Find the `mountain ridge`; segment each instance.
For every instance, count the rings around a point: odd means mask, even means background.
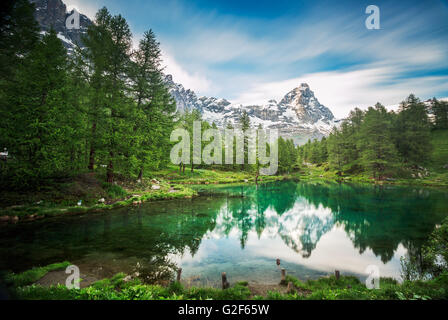
[[[264,105],[250,105],[234,104],[223,98],[219,99],[214,97],[198,97],[193,90],[184,88],[182,84],[174,82],[172,75],[165,75],[165,82],[177,106],[177,111],[182,113],[188,110],[198,109],[206,121],[213,122],[219,127],[224,128],[229,123],[237,127],[239,118],[244,110],[248,113],[253,127],[261,126],[265,129],[278,129],[282,137],[294,140],[295,144],[303,144],[309,139],[320,139],[330,133],[333,127],[339,125],[331,110],[319,103],[307,83],[303,83],[286,94],[280,101],[270,100]],[[82,35],[86,33],[88,26],[94,23],[86,16],[80,13],[80,29],[66,29],[66,20],[74,11],[68,12],[66,6],[62,0],[30,0],[35,6],[36,10],[35,17],[41,27],[41,33],[48,32],[52,26],[70,54],[77,45],[82,47]]]
[[[336,119],[330,109],[321,104],[315,96],[308,84],[302,83],[297,87],[290,91],[278,102],[273,99],[269,100],[266,104],[258,105],[250,105],[234,104],[223,98],[219,99],[214,97],[202,97],[198,98],[194,91],[185,88],[180,84],[174,82],[172,75],[167,75],[165,80],[171,94],[176,101],[179,113],[196,109],[200,111],[206,121],[213,122],[219,127],[225,127],[229,123],[237,126],[239,117],[245,110],[248,114],[252,124],[257,127],[261,124],[264,129],[278,129],[281,136],[289,139],[293,139],[296,144],[303,144],[309,139],[320,139],[329,134],[334,127],[339,125],[340,121]]]

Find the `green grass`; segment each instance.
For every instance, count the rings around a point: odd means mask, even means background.
[[[369,289],[355,277],[349,276],[342,276],[338,279],[332,276],[304,282],[287,275],[287,282],[292,282],[298,290],[296,293],[284,294],[277,292],[269,292],[265,299],[286,300],[353,300],[411,300],[448,299],[448,274],[446,273],[438,278],[426,282],[420,281],[406,281],[400,285],[396,280],[388,278],[380,278],[380,285],[379,289]]]
[[[164,287],[157,285],[146,285],[137,280],[126,282],[122,279],[126,276],[121,273],[109,279],[106,279],[96,282],[89,287],[80,289],[68,289],[62,285],[47,287],[35,285],[20,287],[15,290],[16,297],[19,299],[32,300],[207,300],[243,300],[248,299],[250,292],[246,286],[238,284],[226,290],[222,290],[211,288],[185,288],[180,284],[174,281],[169,287]]]
[[[190,168],[186,168],[184,173],[180,173],[178,166],[169,166],[168,168],[161,170],[147,173],[148,177],[166,180],[170,182],[185,184],[195,184],[216,183],[228,183],[243,182],[246,180],[254,181],[255,175],[250,173],[244,172],[232,172],[216,170],[200,169],[195,169],[191,172]]]
[[[421,178],[403,178],[398,177],[384,181],[374,181],[369,174],[364,172],[353,174],[343,173],[342,176],[338,176],[336,170],[330,169],[327,163],[320,165],[311,164],[307,166],[303,166],[300,173],[297,175],[300,180],[307,181],[314,181],[325,180],[364,183],[371,183],[388,184],[405,185],[428,186],[440,186],[444,187],[448,186],[448,169],[443,168],[448,162],[448,130],[433,130],[431,134],[433,148],[428,165],[424,165],[430,172],[429,176]]]
[[[165,169],[152,172],[147,171],[142,182],[128,181],[122,181],[117,184],[102,183],[98,173],[91,173],[83,174],[71,181],[65,181],[59,185],[54,182],[49,187],[42,187],[42,190],[20,195],[14,192],[3,193],[1,198],[2,204],[8,203],[7,207],[0,208],[0,216],[9,216],[9,224],[16,216],[20,221],[30,221],[46,217],[67,214],[77,214],[132,205],[136,202],[141,202],[187,198],[197,197],[197,192],[186,185],[211,185],[243,183],[255,183],[255,174],[247,172],[229,172],[217,170],[196,169],[192,173],[188,167],[184,173],[179,173],[178,166],[170,166]],[[259,182],[267,182],[289,178],[288,176],[259,176]],[[158,180],[159,190],[152,190],[153,179]],[[97,201],[102,198],[106,198],[106,204]],[[82,206],[77,206],[78,200],[82,200]],[[132,196],[139,195],[139,197]]]
[[[35,284],[18,286],[15,291],[17,299],[70,300],[199,300],[247,300],[252,296],[247,282],[243,281],[238,283],[226,290],[211,288],[186,288],[179,283],[174,282],[167,287],[143,284],[137,279],[128,282],[124,281],[125,274],[121,273],[111,278],[98,281],[86,288],[78,289],[68,289],[62,285],[43,287]],[[411,300],[448,299],[448,273],[444,273],[439,277],[429,281],[405,281],[402,285],[390,278],[380,278],[380,289],[369,289],[355,277],[349,276],[342,276],[338,279],[332,276],[304,282],[287,275],[287,282],[292,282],[297,291],[293,293],[283,294],[276,291],[268,292],[266,296],[253,296],[252,300],[301,300],[305,299],[310,300]],[[28,275],[27,283],[31,280]]]
[[[48,272],[58,270],[64,269],[72,263],[65,261],[64,262],[51,264],[47,266],[43,267],[37,267],[18,274],[10,273],[6,275],[6,282],[13,285],[17,287],[25,286],[33,283],[37,281],[47,274]]]
[[[432,167],[434,170],[438,170],[442,172],[448,172],[448,170],[443,168],[444,165],[448,164],[448,130],[435,130],[431,132],[433,148],[432,155]]]
[[[120,186],[115,184],[103,183],[103,188],[106,192],[108,197],[112,199],[123,198],[127,196],[128,194],[129,193]]]

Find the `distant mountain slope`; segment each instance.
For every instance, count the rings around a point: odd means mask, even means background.
[[[249,115],[253,127],[257,127],[260,125],[265,129],[279,129],[280,133],[283,137],[294,139],[296,144],[301,144],[307,141],[307,139],[319,139],[329,134],[334,126],[338,126],[340,121],[336,120],[332,112],[318,101],[313,92],[307,84],[303,83],[285,95],[280,102],[273,100],[268,101],[266,105],[251,105],[245,106],[238,104],[233,104],[225,99],[219,99],[212,97],[202,97],[198,98],[193,90],[187,90],[180,84],[175,83],[171,75],[166,75],[166,82],[174,99],[176,100],[178,111],[182,112],[195,109],[199,110],[202,114],[204,119],[210,122],[214,122],[218,127],[224,127],[229,123],[236,125],[241,114],[245,109]]]
[[[39,24],[42,32],[48,32],[52,26],[57,33],[59,38],[63,41],[64,45],[69,51],[73,50],[74,46],[78,45],[82,46],[81,36],[85,34],[89,25],[93,23],[88,17],[80,13],[80,29],[66,29],[66,19],[73,14],[73,10],[68,12],[65,4],[60,0],[30,0],[30,2],[35,4],[36,12],[35,17]]]
[[[303,83],[285,95],[280,102],[272,100],[263,105],[251,105],[245,106],[231,103],[225,99],[219,99],[212,97],[198,97],[194,91],[184,88],[182,84],[175,83],[171,75],[166,75],[166,83],[177,105],[177,110],[181,112],[196,109],[202,113],[204,119],[210,122],[214,122],[218,127],[225,127],[228,122],[236,126],[239,118],[244,109],[248,112],[252,124],[254,128],[260,125],[265,129],[279,129],[281,135],[286,138],[292,138],[296,144],[303,144],[309,139],[319,139],[329,134],[331,130],[338,122],[330,110],[319,102],[307,84]],[[82,46],[81,36],[86,33],[88,26],[93,23],[88,17],[80,13],[80,29],[66,29],[66,20],[74,11],[68,12],[65,4],[60,0],[30,0],[36,6],[36,19],[40,25],[42,32],[46,32],[53,27],[69,52],[77,45]]]

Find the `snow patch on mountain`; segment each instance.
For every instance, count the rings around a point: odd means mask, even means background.
[[[303,83],[286,94],[280,102],[273,100],[269,100],[266,104],[260,105],[248,105],[234,104],[225,99],[219,99],[212,97],[197,97],[194,91],[187,90],[180,84],[175,83],[171,75],[166,75],[166,83],[171,93],[177,104],[177,110],[180,112],[191,111],[195,109],[201,112],[203,119],[211,123],[215,123],[218,127],[225,128],[229,123],[236,127],[238,126],[238,121],[242,113],[246,110],[251,121],[252,128],[257,128],[260,126],[264,129],[278,129],[281,136],[289,139],[293,139],[296,144],[303,144],[309,139],[319,139],[330,134],[334,127],[339,125],[340,121],[336,119],[330,110],[319,102],[314,93],[306,83]]]

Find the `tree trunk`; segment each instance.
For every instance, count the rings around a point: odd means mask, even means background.
[[[92,128],[92,141],[90,141],[90,146],[89,163],[88,168],[91,172],[92,171],[94,170],[95,158],[95,149],[94,144],[93,142],[96,130],[96,123],[93,123]]]
[[[194,171],[194,165],[192,162],[191,167],[191,173],[195,172]]]
[[[142,181],[143,171],[143,165],[140,169],[139,174],[137,179],[138,181]]]
[[[184,164],[182,164],[183,169],[181,170],[183,170],[182,173],[185,174],[185,169],[186,165]]]
[[[110,153],[111,160],[110,158],[109,163],[107,169],[107,175],[106,179],[108,183],[112,183],[114,182],[113,161],[112,162],[113,156],[113,152]]]

